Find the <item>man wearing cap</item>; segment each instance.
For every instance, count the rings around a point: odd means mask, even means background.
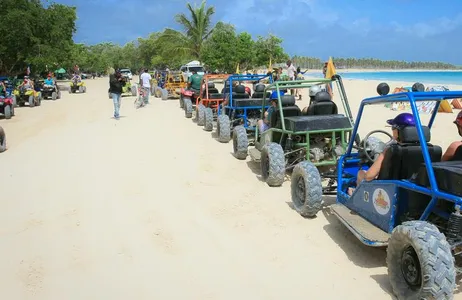
[[[394,118],[387,120],[387,124],[392,126],[392,134],[393,138],[388,145],[394,144],[399,142],[399,130],[400,130],[406,127],[415,127],[415,123],[414,116],[410,113],[401,113]],[[367,171],[363,170],[359,170],[357,176],[357,187],[363,181],[371,181],[375,179],[379,175],[384,157],[385,157],[386,147]],[[354,190],[353,188],[349,188],[348,193],[351,196]]]
[[[462,141],[456,141],[452,143],[451,143],[444,154],[442,158],[442,161],[448,161],[452,160],[455,154],[457,149],[461,146],[462,146]],[[459,135],[462,137],[462,111],[460,112],[459,112],[454,122],[453,122],[456,126],[458,130]]]

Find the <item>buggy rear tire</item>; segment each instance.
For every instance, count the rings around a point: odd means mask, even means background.
[[[12,115],[12,110],[11,105],[6,105],[4,108],[4,113],[5,119],[11,119]]]
[[[217,131],[218,141],[222,143],[228,143],[230,139],[231,135],[231,131],[230,120],[228,116],[229,115],[219,115],[217,118]]]
[[[308,161],[304,161],[297,164],[292,172],[291,181],[291,198],[295,209],[301,216],[310,218],[315,217],[317,213],[321,210],[322,204],[322,197],[323,193],[321,176],[316,166],[312,163]]]
[[[161,100],[168,100],[168,91],[165,89],[161,89]]]
[[[180,108],[184,109],[184,100],[182,95],[181,94],[179,99],[180,107]]]
[[[282,185],[284,181],[285,175],[285,159],[284,152],[280,144],[272,142],[265,145],[261,152],[261,162],[260,160],[261,167],[262,177],[267,184],[272,187],[277,187]]]
[[[6,135],[4,130],[0,125],[0,153],[5,151],[6,149]]]
[[[388,244],[386,263],[387,261],[389,279],[393,290],[398,299],[453,299],[453,293],[456,286],[456,274],[453,257],[450,246],[445,237],[436,226],[424,221],[409,221],[397,226],[393,231]]]
[[[202,126],[204,126],[205,122],[205,106],[203,104],[199,104],[197,107],[196,113],[196,117],[195,119],[197,123],[197,125]]]
[[[233,129],[233,152],[235,157],[240,160],[244,160],[247,158],[248,152],[248,146],[249,144],[246,129],[241,125],[237,126]]]
[[[185,113],[185,117],[188,118],[192,118],[192,113],[193,109],[191,100],[190,98],[186,98],[184,99]]]
[[[210,108],[206,108],[204,112],[205,118],[204,123],[204,127],[205,131],[213,131],[213,110]]]
[[[84,91],[83,87],[81,86],[79,88],[78,87],[79,93],[83,93]]]
[[[131,95],[136,97],[137,95],[137,89],[136,85],[132,85],[134,86],[131,86]]]
[[[57,93],[56,92],[52,92],[51,98],[52,100],[56,100],[57,98]]]
[[[156,86],[154,89],[154,96],[157,98],[161,98],[162,96],[162,89],[160,87]]]
[[[30,107],[34,107],[35,105],[35,100],[33,95],[30,95],[28,98],[28,102]]]

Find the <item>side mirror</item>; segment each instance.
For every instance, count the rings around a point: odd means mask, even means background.
[[[423,84],[418,82],[416,82],[412,87],[412,92],[424,92],[425,90],[425,88]]]
[[[388,84],[384,82],[381,82],[377,87],[377,92],[380,96],[384,96],[389,94],[390,90],[390,88]]]

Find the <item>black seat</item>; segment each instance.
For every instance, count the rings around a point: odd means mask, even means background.
[[[290,95],[284,95],[280,97],[280,99],[284,117],[292,117],[299,116],[301,115],[301,111],[299,107],[295,105],[296,101],[295,97],[294,96],[289,94]],[[271,117],[270,124],[272,128],[280,128],[282,127],[282,123],[280,117],[279,107],[278,107],[272,112]]]
[[[211,99],[216,99],[223,98],[223,95],[219,93],[218,89],[216,88],[214,83],[213,82],[209,82],[208,85],[208,98]],[[203,98],[206,99],[207,99],[207,95],[206,94],[207,90],[206,88],[203,92]]]
[[[399,143],[389,146],[386,150],[378,178],[380,180],[392,180],[411,179],[418,171],[421,165],[424,161],[421,144],[420,145],[416,127],[405,127],[399,131]],[[430,158],[432,162],[440,162],[442,155],[442,151],[441,147],[429,143],[431,137],[430,130],[427,126],[422,126],[426,142],[428,147]]]
[[[254,92],[252,96],[252,98],[263,98],[265,87],[265,85],[263,84],[257,84],[256,86],[255,84]],[[267,94],[267,95],[271,95],[270,94],[268,91]],[[268,97],[270,96],[266,96]]]
[[[338,114],[338,110],[337,106],[331,99],[331,98],[330,94],[324,91],[320,91],[322,92],[318,92],[314,97],[314,100],[310,105],[306,111],[306,115],[325,115]]]

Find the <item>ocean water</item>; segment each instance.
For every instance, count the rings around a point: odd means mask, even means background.
[[[370,80],[389,81],[420,82],[424,84],[458,85],[462,85],[462,72],[452,71],[417,71],[395,72],[391,71],[371,72],[341,72],[341,69],[336,71],[345,79],[357,79]],[[306,75],[312,77],[322,77],[322,73],[308,73],[307,71]]]

